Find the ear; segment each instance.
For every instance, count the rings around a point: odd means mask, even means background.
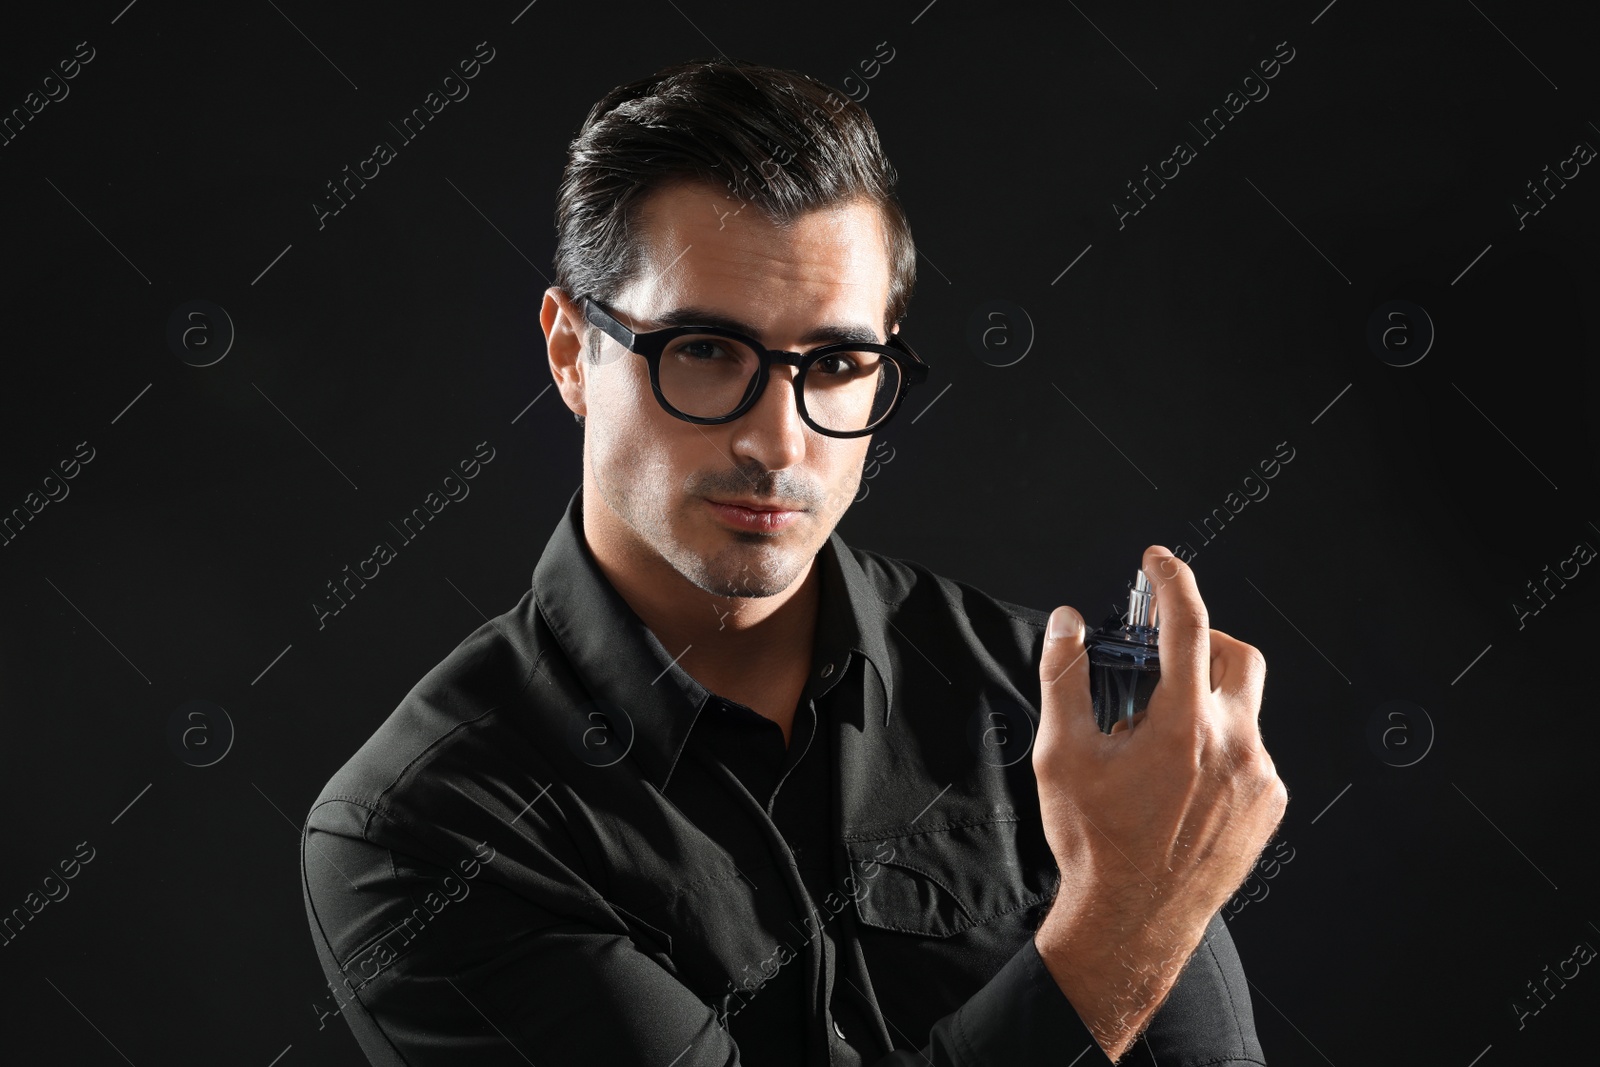
[[[553,379],[569,409],[580,415],[587,415],[585,392],[587,362],[583,357],[585,325],[578,307],[562,289],[552,286],[545,291],[540,320],[547,342],[548,360]]]

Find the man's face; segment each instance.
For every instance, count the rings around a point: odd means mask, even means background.
[[[562,382],[568,404],[586,415],[586,465],[609,511],[600,527],[610,544],[649,570],[664,561],[696,587],[718,596],[766,597],[783,592],[803,573],[857,493],[871,436],[840,440],[818,433],[800,419],[794,396],[795,367],[775,364],[757,404],[732,423],[699,426],[668,415],[652,396],[647,362],[601,333],[599,365],[581,360],[581,383]],[[806,214],[784,230],[706,184],[680,184],[655,192],[644,205],[641,240],[649,254],[642,275],[609,303],[620,321],[637,332],[661,328],[663,316],[688,307],[713,312],[773,349],[807,352],[823,343],[806,337],[821,327],[860,327],[880,344],[890,278],[880,212],[867,202]],[[757,502],[799,511],[778,529],[753,531],[730,519],[709,500]]]

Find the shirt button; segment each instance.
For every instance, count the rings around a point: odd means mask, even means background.
[[[822,677],[827,678],[833,673],[834,667],[832,663],[827,663],[822,668],[820,673]]]
[[[835,1033],[841,1041],[845,1040],[845,1037],[836,1020],[833,1020],[833,1028]]]

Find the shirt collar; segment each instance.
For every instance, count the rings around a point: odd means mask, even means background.
[[[629,750],[651,782],[664,792],[698,714],[712,694],[675,662],[682,650],[667,651],[604,575],[583,536],[582,487],[577,489],[549,540],[533,573],[533,592],[537,607],[594,703],[608,712],[620,708],[632,725]],[[885,726],[893,703],[890,661],[884,637],[888,625],[884,604],[858,560],[835,529],[816,556],[822,569],[818,619],[810,677],[801,700],[819,697],[841,681],[854,654],[863,658],[861,685],[880,687]],[[863,729],[871,701],[846,701],[842,706],[861,716]],[[630,737],[626,724],[618,730],[620,737]],[[820,673],[831,664],[827,678]]]

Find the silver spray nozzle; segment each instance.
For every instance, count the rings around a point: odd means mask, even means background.
[[[1131,584],[1128,607],[1125,622],[1127,626],[1154,629],[1158,627],[1157,617],[1158,607],[1153,587],[1141,568],[1136,573],[1136,578]]]

